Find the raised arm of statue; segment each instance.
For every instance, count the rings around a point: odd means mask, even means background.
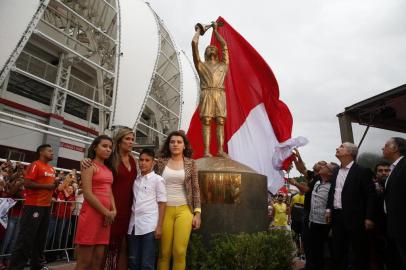
[[[194,64],[196,69],[199,70],[199,63],[201,62],[199,54],[199,50],[198,45],[199,41],[200,33],[201,30],[198,28],[197,27],[196,32],[192,40],[192,48],[193,58]]]
[[[217,28],[217,24],[214,24],[213,30],[215,34],[216,38],[219,42],[221,44],[222,54],[222,62],[228,66],[229,62],[228,48],[226,43],[223,37],[218,33]]]

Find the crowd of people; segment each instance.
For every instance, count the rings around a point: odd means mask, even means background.
[[[196,165],[191,156],[192,150],[184,132],[176,131],[169,134],[157,158],[153,150],[143,149],[137,161],[132,153],[134,135],[131,129],[121,128],[113,138],[103,135],[97,137],[89,147],[88,157],[81,162],[82,169],[80,175],[73,170],[67,174],[56,171],[49,163],[54,158],[51,145],[42,145],[37,148],[38,159],[25,168],[22,164],[6,162],[0,165],[0,196],[18,201],[8,213],[7,229],[2,234],[2,254],[12,253],[7,269],[23,269],[29,260],[31,269],[46,269],[45,262],[54,258],[44,255],[44,250],[56,250],[63,245],[76,245],[77,269],[155,269],[164,270],[168,269],[185,270],[186,252],[191,231],[200,227],[200,197]],[[289,179],[290,184],[296,186],[299,192],[289,199],[283,194],[277,194],[270,205],[271,229],[292,229],[295,233],[299,255],[306,259],[305,269],[326,269],[325,250],[329,252],[332,262],[327,269],[348,270],[380,269],[399,270],[406,269],[406,221],[402,211],[406,203],[406,198],[403,194],[406,189],[406,140],[396,137],[388,140],[383,147],[383,161],[376,164],[374,173],[356,162],[358,147],[351,143],[343,143],[336,150],[335,156],[340,163],[320,161],[315,164],[311,171],[307,169],[299,151],[294,150],[294,164],[305,180],[300,182],[294,178]],[[159,239],[159,257],[155,257],[156,239]],[[4,260],[0,267],[4,269],[6,264]]]
[[[31,269],[47,269],[45,264],[51,250],[58,251],[58,247],[71,243],[76,245],[76,269],[156,269],[171,269],[180,270],[186,268],[186,253],[191,231],[200,227],[200,194],[195,161],[191,159],[192,149],[183,131],[175,131],[168,135],[158,158],[153,150],[145,149],[141,151],[137,162],[132,153],[134,134],[131,129],[121,128],[112,139],[105,135],[98,136],[89,147],[87,159],[82,160],[80,177],[73,171],[67,175],[58,174],[49,163],[53,160],[53,148],[46,144],[39,146],[37,150],[38,159],[25,168],[18,166],[7,174],[8,182],[18,181],[22,200],[24,204],[19,215],[19,230],[13,233],[16,237],[7,269],[24,269],[29,260]],[[159,256],[155,257],[155,247],[156,239],[160,239]],[[83,205],[78,202],[79,196],[84,198]],[[9,165],[2,166],[5,172]],[[44,249],[48,252],[44,258]],[[18,171],[19,175],[13,175]]]
[[[298,254],[302,254],[302,246],[306,264],[305,269],[329,269],[346,270],[350,269],[361,270],[368,269],[387,270],[399,270],[406,269],[406,221],[403,210],[406,205],[406,197],[404,193],[406,189],[406,139],[395,137],[388,140],[382,148],[382,161],[376,164],[374,171],[363,167],[356,162],[359,147],[349,142],[341,144],[336,150],[335,155],[341,165],[334,162],[319,161],[308,171],[298,150],[294,150],[294,163],[297,169],[304,177],[305,181],[300,182],[294,178],[289,179],[290,184],[297,187],[299,193],[293,197],[289,206],[289,199],[282,194],[277,194],[277,200],[269,205],[272,219],[271,228],[287,229],[289,224],[295,234],[300,236],[302,241],[298,241]],[[326,266],[325,251],[328,251],[331,262]],[[303,214],[293,216],[294,212]]]
[[[59,171],[55,178],[56,186],[52,194],[49,226],[46,235],[46,244],[45,248],[48,250],[56,250],[71,247],[75,229],[77,217],[84,197],[81,193],[81,186],[80,175],[74,169],[69,172]],[[6,269],[9,263],[9,256],[16,243],[20,228],[20,222],[22,215],[22,210],[25,203],[26,196],[32,197],[24,182],[24,176],[30,168],[30,166],[26,166],[19,162],[6,161],[1,163],[0,168],[0,197],[3,199],[11,198],[13,203],[7,214],[6,226],[0,226],[0,241],[1,245],[0,254],[2,256],[0,260],[0,269]],[[42,261],[55,261],[58,255],[63,255],[59,252],[48,252],[40,257]],[[28,198],[28,204],[32,203],[31,198]]]

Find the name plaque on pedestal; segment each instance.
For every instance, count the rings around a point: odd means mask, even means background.
[[[198,170],[200,190],[200,194],[202,203],[202,223],[199,231],[207,241],[213,233],[238,233],[242,232],[251,233],[268,230],[269,220],[267,209],[267,177],[258,173],[252,169],[245,165],[226,157],[207,157],[196,160]]]
[[[215,172],[202,172],[199,176],[200,194],[202,203],[217,203],[236,204],[240,204],[241,181],[242,175],[239,173]]]

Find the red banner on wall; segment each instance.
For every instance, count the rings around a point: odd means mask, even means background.
[[[63,142],[60,142],[60,146],[64,148],[65,148],[75,151],[84,153],[86,149],[83,147],[82,147],[75,145]]]

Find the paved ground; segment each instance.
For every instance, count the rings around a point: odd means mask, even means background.
[[[75,266],[75,263],[56,263],[58,264],[49,265],[50,269],[53,270],[73,270]],[[293,270],[299,270],[303,268],[304,268],[304,261],[296,259],[294,261],[294,265]]]
[[[75,266],[75,265],[74,261],[73,263],[68,263],[64,262],[66,263],[60,263],[50,264],[48,265],[51,270],[73,270]]]

